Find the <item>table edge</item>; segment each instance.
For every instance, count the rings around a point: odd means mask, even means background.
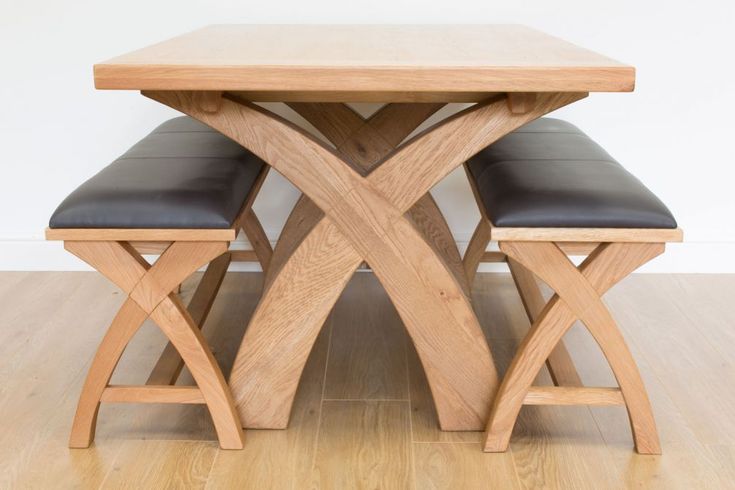
[[[114,90],[191,90],[315,92],[325,91],[356,92],[617,92],[633,92],[635,85],[635,67],[629,65],[542,67],[504,66],[492,67],[466,66],[436,66],[426,67],[384,66],[358,67],[346,66],[324,67],[275,65],[233,66],[129,64],[102,63],[94,65],[95,88]]]

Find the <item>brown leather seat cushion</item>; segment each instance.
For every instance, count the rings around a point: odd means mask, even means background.
[[[234,221],[264,164],[265,163],[233,141],[203,124],[189,117],[179,117],[163,123],[119,158],[81,185],[62,202],[50,219],[50,228],[229,228]]]
[[[482,202],[493,225],[499,227],[568,227],[591,228],[677,228],[677,223],[668,208],[633,175],[627,171],[602,148],[574,125],[557,119],[541,118],[507,135],[468,161],[469,174],[474,180]]]

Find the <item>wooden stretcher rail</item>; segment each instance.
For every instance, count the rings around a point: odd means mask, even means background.
[[[100,401],[104,403],[162,403],[185,404],[205,404],[206,402],[199,388],[191,386],[139,386],[109,385],[103,392]]]

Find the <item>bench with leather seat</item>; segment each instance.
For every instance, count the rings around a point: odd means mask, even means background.
[[[163,123],[119,158],[84,183],[67,197],[52,215],[47,232],[47,239],[64,241],[65,248],[92,266],[121,288],[128,295],[104,338],[93,361],[80,397],[70,439],[70,447],[88,447],[93,439],[100,402],[127,403],[203,403],[209,407],[222,449],[242,449],[242,428],[230,391],[219,367],[200,331],[233,256],[228,250],[239,229],[244,229],[263,267],[267,266],[272,250],[251,207],[269,167],[254,155],[219,133],[188,117],[179,117]],[[169,341],[145,386],[116,386],[108,383],[126,345],[147,318],[151,318],[168,337]],[[175,293],[179,285],[202,266],[208,267],[187,309]],[[184,363],[192,374],[197,386],[175,386]],[[141,254],[161,254],[152,265]]]
[[[640,453],[660,453],[660,445],[648,397],[635,363],[622,336],[601,297],[611,287],[640,266],[663,252],[666,242],[682,240],[682,235],[672,214],[657,197],[594,141],[576,127],[561,120],[545,118],[531,123],[509,134],[470,159],[465,166],[482,218],[465,255],[465,269],[472,277],[490,240],[495,240],[510,268],[532,325],[508,370],[496,396],[488,423],[485,451],[505,451],[520,408],[523,404],[592,405],[624,405],[628,410],[636,448]],[[619,386],[600,388],[584,387],[560,339],[576,320],[581,321],[595,338],[613,370]],[[544,362],[548,365],[555,386],[531,386]],[[547,302],[541,294],[536,278],[547,284],[556,294]],[[581,265],[576,266],[567,255],[587,255]]]
[[[179,228],[230,228],[241,209],[243,201],[263,168],[263,162],[236,143],[201,123],[188,117],[179,117],[164,123],[118,158],[70,194],[60,205],[50,219],[50,228],[152,228],[160,229]]]
[[[647,228],[677,228],[676,221],[664,204],[634,176],[608,154],[605,150],[569,122],[543,117],[506,136],[466,163],[483,205],[493,225],[498,227]]]

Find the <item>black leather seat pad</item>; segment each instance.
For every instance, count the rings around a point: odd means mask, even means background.
[[[179,117],[163,123],[124,154],[70,194],[55,211],[50,221],[50,228],[229,228],[236,218],[264,163],[238,144],[203,124],[189,117]]]
[[[528,124],[504,137],[468,161],[468,167],[491,222],[498,227],[568,227],[591,228],[677,228],[677,223],[667,207],[635,177],[627,171],[603,149],[573,125],[561,120],[543,118]]]

